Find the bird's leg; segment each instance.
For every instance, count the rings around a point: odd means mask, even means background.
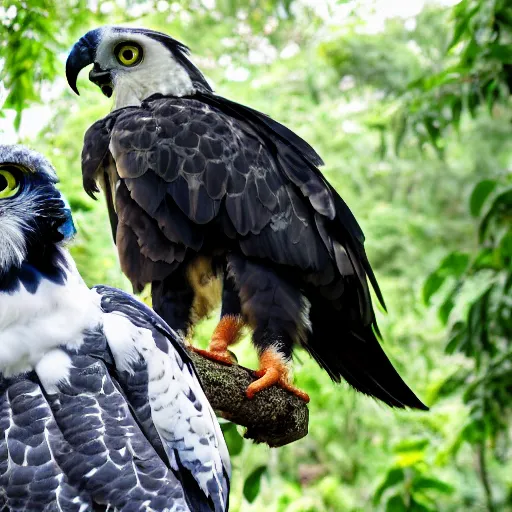
[[[239,340],[244,323],[241,313],[241,307],[238,292],[235,288],[234,283],[225,270],[223,281],[222,304],[221,318],[213,333],[212,337],[207,350],[195,349],[194,351],[207,358],[228,364],[233,364],[234,360],[228,350],[229,346],[234,344]]]
[[[233,364],[233,359],[228,350],[229,346],[236,343],[239,340],[241,331],[244,325],[242,317],[238,315],[227,314],[221,318],[213,333],[212,337],[207,350],[203,350],[195,348],[192,349],[199,354],[210,359],[228,364]]]
[[[164,319],[167,324],[174,330],[186,339],[191,335],[191,313],[194,297],[194,291],[185,273],[185,270],[179,268],[168,277],[162,281],[154,281],[151,288],[152,296],[152,306],[155,312]]]
[[[255,394],[274,385],[277,385],[292,393],[301,399],[308,403],[310,399],[308,395],[304,392],[291,384],[289,362],[284,355],[274,348],[268,348],[261,353],[259,360],[259,368],[254,374],[260,378],[248,386],[246,393],[247,397],[251,399],[255,396]]]
[[[282,275],[278,275],[274,269],[264,265],[259,261],[246,259],[236,254],[229,254],[229,269],[235,283],[238,287],[240,307],[244,317],[253,330],[252,342],[259,354],[259,368],[255,373],[259,379],[249,385],[245,393],[250,400],[257,393],[274,385],[282,387],[306,402],[309,402],[309,396],[291,384],[290,364],[294,344],[303,336],[306,327],[303,322],[306,317],[303,297],[299,288]]]

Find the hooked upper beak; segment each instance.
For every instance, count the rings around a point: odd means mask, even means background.
[[[74,92],[79,95],[77,87],[77,78],[80,71],[84,68],[93,63],[96,56],[96,52],[101,36],[101,29],[94,29],[85,34],[73,47],[67,58],[66,65],[66,77],[69,85]],[[101,88],[103,93],[110,98],[112,94],[113,89],[110,71],[101,69],[96,63],[89,75],[89,79]]]

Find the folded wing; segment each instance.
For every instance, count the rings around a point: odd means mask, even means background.
[[[205,395],[193,365],[179,337],[149,308],[132,296],[113,288],[102,286],[93,288],[101,297],[101,307],[104,312],[102,329],[113,358],[115,376],[143,430],[154,446],[166,455],[169,465],[181,482],[190,507],[195,511],[212,511],[219,512],[228,510],[229,480],[231,471],[228,451],[216,417]]]
[[[169,327],[146,306],[129,295],[109,287],[97,287],[91,292],[101,310],[98,324],[84,333],[82,338],[72,345],[58,347],[46,353],[37,364],[33,372],[11,379],[0,378],[0,508],[11,510],[65,510],[81,512],[88,510],[147,510],[175,512],[223,512],[228,510],[230,467],[229,455],[217,420],[206,398],[194,368],[181,341]]]

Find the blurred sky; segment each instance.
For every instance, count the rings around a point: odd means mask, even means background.
[[[414,29],[414,19],[426,5],[433,4],[449,6],[457,3],[461,0],[351,0],[347,2],[340,2],[336,0],[298,0],[298,3],[314,8],[318,15],[323,18],[331,25],[342,26],[350,13],[356,13],[358,17],[365,22],[365,33],[377,33],[382,30],[386,19],[397,17],[401,18]],[[13,128],[15,112],[11,110],[4,110],[5,117],[0,118],[0,138],[3,144],[12,144],[17,142],[22,138],[34,138],[48,122],[51,115],[51,107],[43,105],[37,105],[24,110],[19,134]],[[63,79],[58,79],[51,87],[42,91],[43,100],[47,101],[54,97],[59,96],[66,84]],[[236,76],[228,76],[229,79],[243,80],[248,78],[248,73],[241,72]],[[2,105],[7,93],[0,82],[0,106]],[[215,7],[215,0],[203,0],[204,5],[211,8]],[[137,4],[136,8],[145,10],[144,4]],[[66,56],[62,54],[63,68]],[[0,11],[0,18],[6,13]],[[108,2],[103,7],[108,10]],[[119,0],[115,3],[123,3],[123,0]]]

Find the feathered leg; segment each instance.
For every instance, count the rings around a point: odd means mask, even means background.
[[[291,384],[291,357],[294,344],[305,339],[308,327],[306,303],[300,291],[289,284],[285,277],[280,276],[271,268],[262,265],[258,262],[246,260],[234,255],[229,258],[228,269],[238,293],[243,315],[247,322],[254,329],[252,341],[259,354],[259,368],[255,373],[260,378],[248,387],[247,395],[250,399],[257,393],[273,385],[279,385],[307,402],[309,401],[308,395]]]
[[[194,291],[187,277],[186,272],[184,267],[176,269],[169,277],[161,281],[156,281],[152,283],[152,305],[155,312],[165,320],[171,328],[185,337],[188,335],[191,324],[191,313],[194,296]]]
[[[222,306],[220,320],[213,333],[207,350],[203,350],[194,348],[194,351],[210,359],[229,364],[233,364],[233,359],[228,349],[229,346],[239,341],[244,322],[241,313],[241,307],[238,292],[235,288],[235,284],[232,277],[229,276],[226,269],[224,269],[223,279]]]

